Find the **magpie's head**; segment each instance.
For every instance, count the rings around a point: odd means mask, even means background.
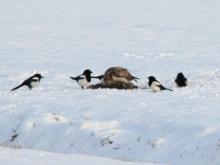
[[[37,73],[38,74],[36,74],[32,77],[37,77],[39,79],[44,78],[42,75]]]
[[[84,69],[83,75],[90,76],[92,72],[92,71],[88,69],[86,69],[85,71]]]
[[[150,76],[148,77],[149,81],[150,82],[157,81],[155,77],[154,76]]]
[[[182,72],[181,72],[177,74],[177,79],[185,79],[185,77]]]
[[[149,87],[154,81],[157,81],[155,77],[153,76],[148,77],[149,80],[148,83]]]

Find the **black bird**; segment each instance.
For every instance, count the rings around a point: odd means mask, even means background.
[[[178,72],[176,79],[175,78],[175,83],[176,83],[178,87],[183,87],[187,86],[187,80],[188,82],[187,78],[183,75],[184,74],[180,72],[179,74]]]
[[[83,74],[80,75],[76,77],[70,77],[71,79],[77,81],[78,85],[83,89],[85,89],[89,87],[90,85],[91,79],[91,75],[92,71],[88,69],[87,69],[85,70],[84,70]]]
[[[169,89],[165,87],[158,81],[157,81],[155,77],[151,76],[147,78],[149,79],[149,80],[148,84],[152,91],[157,92],[162,90],[166,90],[173,91],[172,89]]]
[[[10,90],[13,91],[23,86],[28,86],[29,89],[31,89],[39,85],[40,82],[42,78],[45,78],[40,74],[34,74],[34,75],[24,81],[19,85],[16,87]]]

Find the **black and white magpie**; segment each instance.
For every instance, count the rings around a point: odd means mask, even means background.
[[[182,74],[184,73],[179,72],[181,73],[178,73],[176,78],[175,81],[176,85],[179,87],[183,87],[187,86],[187,80],[188,82],[187,78]]]
[[[99,75],[101,76],[91,76],[91,78],[99,79],[102,83],[104,80],[104,75]]]
[[[40,74],[34,74],[34,75],[24,81],[19,85],[16,87],[10,90],[13,91],[23,86],[27,86],[30,90],[31,89],[37,86],[38,86],[42,78],[45,78]]]
[[[152,91],[156,92],[164,90],[174,91],[171,89],[169,89],[165,87],[157,80],[156,79],[155,77],[151,76],[147,78],[150,80],[149,81],[148,84]]]
[[[91,79],[91,75],[92,71],[88,69],[84,70],[83,74],[80,75],[76,77],[70,77],[71,79],[77,81],[78,85],[83,89],[87,89],[90,85]]]

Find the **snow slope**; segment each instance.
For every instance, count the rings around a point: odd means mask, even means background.
[[[122,160],[138,161],[177,165],[220,165],[220,137],[220,103],[220,72],[219,68],[220,60],[219,56],[220,32],[220,2],[216,0],[207,1],[203,0],[147,0],[119,0],[115,1],[105,0],[83,0],[79,1],[73,0],[40,0],[36,1],[14,0],[0,0],[0,87],[0,143],[5,146],[38,149],[52,152],[85,154],[115,158]],[[97,75],[102,74],[109,66],[126,66],[135,76],[142,78],[138,85],[146,86],[146,76],[154,75],[166,86],[174,89],[173,92],[152,93],[149,89],[141,89],[132,91],[104,90],[81,90],[75,83],[70,80],[68,76],[81,74],[85,68],[89,68]],[[39,71],[45,77],[38,88],[32,91],[25,88],[10,93],[10,89],[32,74]],[[173,81],[176,75],[181,70],[189,80],[189,87],[177,90]]]
[[[81,165],[95,165],[93,164],[99,165],[103,165],[103,161],[107,165],[116,165],[114,164],[121,165],[154,165],[152,164],[140,163],[124,162],[116,160],[104,158],[95,157],[83,155],[63,154],[59,154],[43,152],[41,151],[20,150],[15,150],[3,148],[0,148],[0,160],[1,164],[10,165],[15,165],[13,164],[20,165],[46,165],[50,164],[57,165],[70,165],[74,164]]]

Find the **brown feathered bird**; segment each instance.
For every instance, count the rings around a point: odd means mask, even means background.
[[[102,83],[91,85],[87,88],[92,89],[97,89],[101,88],[102,90],[102,88],[115,89],[123,89],[127,90],[128,89],[135,89],[139,88],[130,82],[128,80],[127,82],[123,81],[111,81],[113,82],[103,83]]]
[[[126,68],[120,67],[112,67],[108,69],[107,69],[105,73],[104,74],[104,83],[107,83],[115,81],[119,81],[128,82],[133,80],[136,81],[140,78],[138,78],[136,77],[131,74]]]

